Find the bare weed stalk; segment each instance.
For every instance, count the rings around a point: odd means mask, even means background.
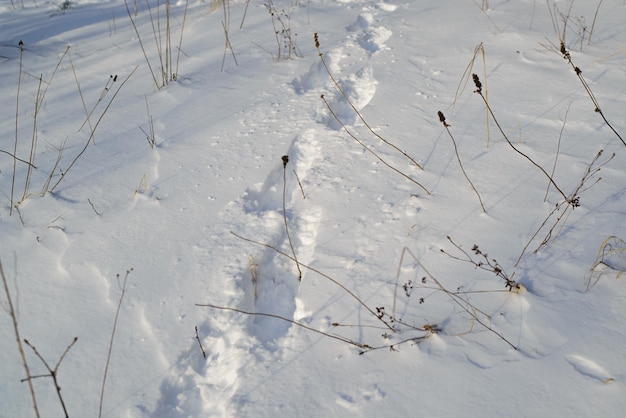
[[[372,134],[384,143],[403,155],[405,157],[414,165],[420,169],[423,170],[422,166],[404,151],[392,143],[387,140],[379,134],[375,132],[371,126],[367,122],[359,111],[349,98],[333,75],[328,66],[321,51],[317,32],[314,35],[315,46],[318,52],[318,56],[331,80],[340,93],[361,121]]]
[[[48,374],[31,376],[22,380],[22,382],[29,380],[36,379],[34,378],[48,377],[52,378],[55,388],[58,397],[66,418],[69,417],[65,403],[61,394],[61,388],[58,382],[58,370],[61,363],[69,351],[72,347],[77,341],[78,337],[75,337],[72,341],[67,347],[59,359],[54,368],[51,368],[47,362],[43,357],[38,351],[28,340],[24,339],[25,344],[29,346],[44,365],[47,370],[48,370]]]
[[[125,0],[125,4],[128,16],[134,29],[136,34],[143,54],[150,72],[154,83],[158,90],[160,87],[158,81],[147,54],[140,34],[132,15],[127,0]]]
[[[486,210],[481,197],[479,193],[467,174],[465,170],[461,161],[456,142],[450,130],[450,125],[446,121],[444,114],[440,110],[438,113],[439,119],[442,124],[446,130],[452,141],[456,157],[462,172],[466,179],[477,196],[480,203],[482,209],[485,214]]]
[[[515,273],[508,275],[504,270],[502,266],[498,263],[496,259],[489,258],[488,254],[481,251],[478,245],[474,244],[471,250],[473,255],[462,248],[462,246],[453,241],[451,237],[447,236],[448,241],[459,251],[463,254],[463,258],[449,253],[441,248],[441,252],[453,259],[456,260],[472,264],[477,268],[494,273],[494,274],[505,282],[505,287],[510,291],[514,292],[522,290],[522,285],[518,283],[514,280]]]
[[[8,313],[11,318],[14,332],[23,367],[26,375],[26,380],[28,384],[35,415],[38,418],[40,417],[38,406],[34,389],[31,379],[32,377],[24,351],[20,334],[17,318],[17,313],[14,307],[12,297],[8,285],[7,279],[3,269],[1,259],[0,261],[0,276],[1,276],[8,305]]]
[[[343,290],[383,324],[387,332],[382,334],[383,339],[387,339],[394,335],[400,335],[405,331],[421,333],[394,343],[377,346],[364,343],[358,343],[351,339],[311,328],[305,325],[287,318],[273,314],[249,312],[234,308],[207,304],[197,304],[197,306],[208,307],[242,313],[248,315],[254,315],[265,316],[280,319],[314,332],[336,339],[363,349],[360,354],[377,349],[386,348],[394,351],[396,346],[408,342],[419,342],[433,334],[441,332],[441,328],[437,325],[429,324],[418,326],[396,317],[396,301],[400,267],[396,279],[396,289],[391,313],[386,310],[384,306],[377,306],[373,308],[368,305],[353,292],[334,278],[312,267],[301,263],[302,267],[314,272],[338,286]],[[445,288],[421,263],[408,248],[404,248],[401,259],[401,263],[407,253],[411,256],[427,274],[427,278],[422,279],[424,283],[434,283],[433,289],[438,292],[442,292],[451,298],[453,302],[459,306],[470,315],[472,324],[477,323],[496,335],[512,347],[517,350],[515,346],[489,324],[489,315],[472,304],[467,297],[468,292],[456,291],[451,291]],[[252,240],[231,232],[237,237],[245,241],[268,248],[283,256],[294,261],[293,257],[268,244]],[[348,325],[334,322],[332,327],[355,327],[362,328],[366,325]],[[409,290],[407,285],[405,291]]]
[[[559,133],[559,136],[557,144],[557,149],[555,154],[555,158],[552,170],[549,177],[554,178],[558,161],[558,157],[560,153],[560,148],[563,132],[564,131],[571,103],[569,104],[565,113],[561,129]],[[548,201],[547,200],[548,194],[550,187],[550,183],[548,183],[545,194],[544,198],[544,202]]]
[[[148,119],[148,133],[143,128],[139,128],[146,136],[147,141],[152,150],[156,147],[156,140],[153,121],[153,118],[149,109],[148,103],[147,96],[145,96],[145,100]]]
[[[198,342],[198,343],[204,359],[206,359],[206,353],[202,345],[201,341],[199,337],[198,331],[198,327],[196,324],[195,329],[195,337]]]
[[[120,310],[122,305],[123,299],[127,290],[126,284],[129,274],[133,271],[132,267],[131,269],[127,270],[123,280],[120,284],[120,277],[119,273],[116,277],[116,279],[120,288],[121,292],[117,307],[110,340],[105,367],[103,375],[103,379],[101,389],[99,407],[99,412],[98,416],[102,418],[102,412],[104,397],[106,383],[110,361],[111,356],[119,317]]]
[[[532,164],[536,167],[548,178],[550,182],[561,195],[565,199],[567,199],[567,196],[556,183],[552,177],[547,173],[545,169],[538,164],[531,158],[526,154],[521,151],[510,141],[508,137],[504,132],[502,128],[496,118],[487,100],[482,91],[482,85],[479,78],[476,74],[472,75],[476,88],[475,93],[479,94],[486,106],[496,125],[503,136],[512,149],[519,154],[528,160]]]
[[[588,41],[587,45],[589,46],[591,44],[591,40],[592,36],[595,26],[600,7],[601,7],[602,3],[603,0],[599,0],[598,5],[595,12],[591,27],[589,32]]]
[[[85,153],[100,123],[115,99],[117,95],[121,89],[139,67],[135,67],[129,74],[122,82],[117,89],[110,100],[100,116],[96,122],[83,148],[72,161],[69,165],[66,170],[62,172],[60,177],[56,183],[52,187],[48,192],[53,192],[69,171],[75,164],[81,156]],[[49,176],[51,177],[54,175],[54,171],[51,171]],[[48,178],[48,185],[50,181]]]
[[[284,8],[278,9],[272,0],[268,0],[264,5],[271,17],[277,45],[277,50],[275,58],[276,61],[289,60],[296,57],[300,57],[301,55],[296,44],[296,34],[293,33],[291,26],[291,17],[294,11],[294,7],[287,9]]]
[[[410,181],[414,183],[427,193],[428,196],[431,193],[419,182],[400,170],[396,168],[383,159],[382,157],[369,147],[347,128],[345,124],[343,123],[327,101],[324,95],[321,95],[321,99],[325,104],[331,114],[349,136],[359,143],[362,147],[373,155],[386,166],[404,177]]]
[[[32,173],[32,169],[37,145],[38,134],[37,119],[39,111],[41,104],[40,97],[41,99],[41,86],[44,77],[40,76],[38,86],[35,103],[33,118],[33,127],[30,150],[29,157],[29,162],[32,164],[29,164],[24,184],[24,188],[22,197],[19,202],[24,201],[27,197]]]
[[[576,74],[584,89],[591,100],[595,108],[594,111],[599,114],[606,124],[626,147],[626,142],[610,123],[605,116],[597,100],[590,87],[582,75],[582,70],[577,66],[573,62],[571,55],[566,46],[566,31],[568,22],[570,18],[571,11],[573,4],[572,0],[566,13],[560,13],[555,2],[551,8],[550,5],[549,0],[546,0],[548,7],[555,32],[559,39],[560,46],[559,51],[562,56],[570,65]],[[594,19],[588,42],[590,42],[591,37],[599,9],[601,5],[602,1],[600,0],[595,12]],[[559,14],[563,22],[563,26],[562,31],[559,27],[558,19],[555,16]]]
[[[496,330],[489,324],[490,316],[485,312],[474,305],[468,298],[468,294],[476,292],[464,292],[459,289],[452,291],[446,288],[418,259],[409,248],[404,247],[402,253],[401,262],[407,253],[418,265],[424,272],[426,276],[422,277],[420,283],[407,282],[402,286],[408,298],[414,287],[419,286],[425,289],[433,290],[437,292],[442,292],[459,307],[470,316],[471,320],[469,333],[473,330],[474,323],[477,323],[487,330],[495,335],[517,351],[519,349],[507,339],[503,334]],[[396,293],[399,278],[400,266],[396,280]],[[479,293],[493,293],[499,291],[479,291]],[[425,298],[419,298],[419,304],[425,303]]]
[[[361,354],[376,348],[366,344],[357,342],[345,337],[316,329],[291,319],[278,315],[266,313],[251,312],[231,307],[220,306],[211,304],[195,304],[199,307],[206,307],[221,310],[235,312],[250,316],[258,316],[274,318],[285,321],[309,331],[349,344],[363,350],[359,353]]]
[[[286,167],[290,158],[286,155],[282,156],[283,168],[283,192],[282,196],[283,212],[283,216],[285,227],[286,233],[290,247],[292,251],[293,256],[298,272],[298,278],[300,282],[302,279],[302,272],[298,261],[289,230],[287,219],[286,208]]]
[[[579,183],[573,193],[555,205],[553,209],[544,220],[536,231],[524,247],[518,259],[514,265],[517,266],[530,245],[539,235],[539,234],[547,225],[551,225],[538,247],[534,251],[535,254],[544,246],[550,242],[556,240],[571,213],[575,208],[580,206],[580,195],[593,186],[602,179],[597,177],[591,184],[588,184],[596,175],[601,169],[605,165],[615,157],[614,153],[602,162],[599,161],[604,151],[600,150],[587,167]],[[550,224],[550,220],[555,217],[555,220]]]
[[[70,53],[68,57],[74,78],[79,94],[81,101],[86,117],[86,119],[78,130],[78,133],[86,123],[89,124],[90,131],[92,128],[90,118],[91,113],[87,109],[86,103],[80,85],[73,61]],[[95,137],[94,139],[94,145],[95,143]],[[69,45],[68,48],[69,50]]]
[[[239,29],[242,29],[244,24],[244,23],[247,13],[250,1],[251,0],[247,0],[246,3],[242,17],[242,18]]]
[[[570,52],[566,49],[565,45],[564,40],[561,40],[560,47],[560,51],[564,59],[568,61],[568,62],[573,69],[584,88],[593,103],[595,107],[594,111],[599,114],[606,124],[613,132],[626,147],[626,142],[621,136],[615,129],[607,119],[602,111],[598,102],[590,87],[582,75],[582,70],[573,63]]]
[[[376,312],[371,308],[360,298],[353,292],[344,285],[335,279],[319,270],[303,263],[299,263],[300,267],[304,268],[315,273],[328,280],[342,289],[362,306],[371,314],[376,317],[390,330],[394,331],[394,327]],[[242,236],[231,231],[234,236],[247,242],[267,248],[295,262],[296,261],[293,256],[288,254],[269,244],[264,243],[248,238]]]
[[[483,64],[484,96],[487,102],[489,97],[488,94],[487,80],[486,63],[486,55],[482,41],[475,49],[472,57],[465,70],[457,87],[452,105],[453,107],[463,91],[464,91],[471,76],[475,61],[479,54],[481,55]],[[487,146],[489,148],[490,142],[489,111],[485,107],[485,122],[487,134]]]
[[[184,28],[188,6],[188,1],[185,2],[183,19],[180,30],[180,35],[176,61],[176,67],[174,67],[172,39],[172,29],[171,25],[170,0],[166,0],[162,3],[158,1],[155,10],[150,4],[148,0],[146,2],[148,12],[152,29],[152,34],[154,39],[160,71],[158,77],[152,66],[144,45],[141,35],[136,24],[136,20],[132,15],[128,4],[128,0],[124,0],[128,16],[135,31],[142,51],[153,80],[157,89],[161,89],[178,78],[178,72],[179,60],[181,51]],[[162,11],[162,4],[164,11]]]
[[[179,67],[180,55],[182,51],[183,34],[185,26],[189,0],[185,0],[185,6],[183,15],[183,19],[181,25],[179,41],[177,49],[176,60],[176,64],[173,75],[175,81],[177,79],[179,72]]]
[[[3,150],[0,149],[0,153],[3,153],[10,156],[13,159],[17,161],[31,166],[36,169],[37,167],[29,162],[29,161],[24,160],[15,156],[15,155],[10,152]]]
[[[613,235],[605,239],[600,246],[595,260],[586,277],[586,293],[599,281],[605,270],[609,270],[616,273],[616,279],[626,273],[626,241]]]
[[[13,155],[17,155],[18,136],[19,128],[18,130],[19,122],[19,102],[21,85],[22,75],[24,43],[20,40],[18,45],[20,50],[19,67],[16,101],[15,126],[15,133]],[[11,185],[10,202],[10,208],[9,215],[12,215],[13,208],[15,205],[14,198],[15,182],[17,166],[17,161],[14,157],[13,166],[13,172]]]
[[[230,41],[229,33],[230,23],[230,7],[229,0],[222,0],[223,15],[222,26],[223,28],[225,40],[224,50],[221,67],[221,70],[223,73],[227,51],[230,50],[235,65],[238,65],[234,50]]]
[[[98,98],[96,102],[89,112],[86,111],[86,107],[77,77],[72,63],[72,70],[73,68],[75,78],[83,104],[85,110],[86,118],[82,125],[79,127],[78,132],[80,132],[85,125],[88,124],[90,131],[93,130],[90,119],[93,113],[98,106],[106,97],[110,91],[113,86],[117,81],[118,75],[110,75]],[[95,143],[95,137],[94,139],[94,145]]]

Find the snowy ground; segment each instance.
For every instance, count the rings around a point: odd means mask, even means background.
[[[21,336],[35,346],[52,370],[74,337],[78,338],[57,368],[60,392],[69,416],[143,417],[514,416],[621,416],[626,406],[626,290],[621,272],[626,269],[626,145],[626,51],[626,5],[621,1],[511,1],[231,0],[223,6],[211,1],[179,2],[170,6],[171,71],[177,78],[163,85],[159,56],[165,57],[165,8],[139,2],[134,28],[123,0],[80,0],[72,2],[26,0],[0,3],[0,244],[0,255],[7,291],[2,293],[0,364],[0,418],[36,416],[16,338],[11,308]],[[64,416],[62,406],[51,377],[32,378],[40,417]],[[564,28],[566,47],[600,107],[600,114],[558,46]],[[22,343],[31,376],[50,374],[31,348]],[[488,116],[470,74],[477,73],[494,116]],[[462,169],[439,110],[455,140]],[[508,292],[506,277],[522,289]],[[359,113],[347,103],[328,70]],[[163,44],[159,55],[152,23]],[[317,32],[323,62],[313,41]]]

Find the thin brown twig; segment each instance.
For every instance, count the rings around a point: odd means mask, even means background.
[[[395,331],[394,327],[384,320],[361,299],[353,292],[344,285],[327,274],[311,266],[301,263],[300,266],[317,274],[330,281],[339,287],[366,309],[370,313],[381,321],[388,328],[393,331]],[[294,258],[290,255],[269,244],[260,242],[249,238],[244,237],[232,231],[231,232],[234,236],[245,241],[270,249],[283,256],[295,262]]]
[[[22,79],[23,59],[24,46],[23,41],[20,40],[18,44],[20,50],[19,67],[17,88],[16,101],[15,124],[15,134],[13,154],[11,155],[17,156],[17,151],[19,131],[19,103],[21,84]],[[13,171],[11,184],[10,203],[10,208],[9,215],[12,216],[13,207],[17,205],[15,205],[14,196],[15,182],[17,167],[17,161],[14,157],[13,166]]]
[[[0,275],[2,279],[9,310],[9,316],[11,317],[15,336],[17,342],[22,364],[24,368],[35,414],[37,418],[41,417],[40,416],[34,388],[31,379],[31,375],[27,360],[24,352],[17,319],[17,314],[14,307],[10,291],[9,290],[7,280],[3,268],[1,260],[0,261]]]
[[[128,15],[132,25],[137,35],[138,40],[145,59],[152,77],[156,87],[158,90],[160,87],[156,77],[145,49],[143,43],[141,36],[136,25],[136,23],[131,14],[130,8],[129,8],[127,0],[124,0],[125,4]]]
[[[445,288],[425,267],[412,252],[411,250],[405,247],[405,249],[413,258],[424,271],[429,278],[447,295],[451,298],[451,300],[472,317],[472,320],[477,322],[486,329],[496,335],[514,349],[517,350],[519,349],[507,339],[499,332],[494,329],[482,320],[476,314],[477,309],[468,301],[455,292],[452,292]],[[480,312],[488,318],[490,318],[481,311]],[[471,311],[467,306],[472,307]]]
[[[195,329],[195,337],[198,342],[198,343],[204,359],[205,358],[206,360],[206,353],[202,345],[201,341],[199,337],[198,331],[198,327],[196,324]]]
[[[553,178],[555,174],[559,155],[560,153],[560,148],[562,137],[566,125],[567,117],[571,106],[571,102],[568,106],[564,116],[562,125],[559,133],[559,137],[557,142],[557,146],[554,163],[550,175]],[[544,202],[547,201],[548,194],[550,187],[550,183],[548,183],[544,197]]]
[[[118,303],[110,339],[106,361],[103,375],[103,379],[100,394],[99,411],[98,417],[102,417],[102,412],[104,397],[106,383],[110,361],[111,356],[119,317],[119,315],[124,297],[127,290],[126,286],[128,275],[133,271],[133,267],[132,269],[127,270],[125,276],[121,285],[120,286],[119,280],[119,273],[117,276],[118,284],[120,287],[121,293]]]
[[[359,343],[345,337],[340,336],[321,331],[296,321],[279,315],[266,313],[255,312],[251,312],[235,308],[215,305],[211,304],[195,304],[199,307],[207,307],[215,309],[235,312],[251,316],[260,316],[273,318],[282,320],[316,333],[344,342],[362,349],[371,349],[370,345]]]
[[[560,47],[560,51],[564,59],[566,59],[576,74],[595,107],[594,111],[599,114],[606,124],[626,147],[626,142],[621,136],[615,129],[607,119],[604,114],[600,107],[599,103],[595,97],[590,87],[582,75],[582,70],[573,63],[570,52],[566,49],[565,45],[564,40],[561,40]]]
[[[440,110],[438,113],[439,119],[442,124],[443,125],[452,141],[456,157],[462,172],[466,179],[477,196],[484,214],[487,212],[481,197],[478,191],[470,179],[465,170],[461,161],[456,142],[449,128],[450,126],[446,121],[444,114]]]
[[[589,33],[588,41],[588,45],[590,45],[591,41],[591,39],[595,26],[595,25],[599,11],[601,5],[603,0],[599,0],[598,6],[597,6]]]
[[[414,159],[404,151],[394,144],[390,142],[376,132],[374,130],[367,122],[359,111],[349,98],[333,75],[328,66],[321,51],[317,32],[314,35],[315,46],[318,52],[318,56],[331,80],[335,86],[355,113],[360,120],[373,135],[380,140],[400,153],[405,157],[413,164],[420,169],[423,170],[423,166],[421,165]]]
[[[288,225],[286,209],[286,167],[290,158],[286,155],[282,156],[283,168],[283,191],[282,198],[283,212],[283,216],[286,233],[290,247],[292,251],[293,256],[298,272],[298,278],[300,282],[302,279],[302,273],[295,249],[293,245]]]
[[[331,114],[343,128],[347,134],[360,144],[363,148],[372,154],[387,167],[398,173],[407,179],[414,183],[427,193],[427,195],[431,195],[430,194],[429,190],[424,187],[424,186],[414,179],[385,161],[385,160],[369,147],[347,128],[347,126],[340,120],[338,116],[333,110],[330,106],[326,99],[324,95],[321,95],[321,98],[329,110]]]
[[[69,165],[67,169],[63,172],[58,180],[54,185],[49,191],[53,192],[59,184],[65,177],[65,176],[87,149],[100,123],[115,99],[120,90],[135,72],[139,66],[136,66],[122,82],[105,108],[95,124],[86,143],[82,149],[74,159]],[[53,174],[51,171],[51,175]]]
[[[495,123],[501,133],[507,142],[513,150],[525,158],[532,164],[536,167],[546,176],[556,189],[563,197],[565,199],[567,199],[567,196],[556,183],[552,177],[545,170],[545,169],[538,164],[531,158],[526,154],[521,151],[510,141],[508,137],[504,132],[501,126],[495,116],[490,106],[482,92],[482,85],[477,74],[472,74],[476,88],[475,93],[479,94],[482,99],[487,107]]]
[[[49,374],[31,376],[21,380],[23,382],[27,380],[31,380],[36,378],[47,377],[51,377],[53,381],[57,395],[61,404],[63,410],[66,418],[70,417],[69,416],[65,403],[61,394],[61,388],[58,382],[58,370],[61,363],[69,351],[72,347],[77,341],[78,337],[74,337],[72,341],[67,347],[61,356],[53,369],[49,365],[47,362],[34,346],[26,339],[24,339],[25,344],[26,344],[32,349],[35,354],[41,361],[49,372]]]

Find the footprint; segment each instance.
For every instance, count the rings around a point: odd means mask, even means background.
[[[368,407],[368,402],[379,402],[384,401],[386,394],[379,386],[380,385],[374,383],[365,385],[363,387],[353,390],[354,393],[341,392],[337,392],[336,403],[345,409],[353,412],[366,411]]]
[[[265,345],[267,349],[272,349],[274,341],[287,333],[291,326],[290,322],[274,317],[278,316],[289,320],[293,319],[297,309],[302,310],[296,303],[300,282],[300,272],[304,281],[306,271],[290,258],[295,252],[298,263],[308,263],[313,257],[321,214],[321,210],[305,197],[305,189],[307,173],[320,156],[321,150],[313,130],[308,130],[294,138],[286,154],[288,161],[286,165],[281,162],[274,167],[263,183],[247,190],[243,200],[244,211],[251,215],[251,222],[256,223],[255,228],[261,228],[270,232],[271,240],[268,244],[273,248],[265,248],[261,254],[254,257],[254,282],[251,288],[254,297],[248,298],[246,309],[253,309],[258,312],[274,316],[254,316],[250,328],[250,333]],[[273,249],[274,248],[289,256],[285,257]]]
[[[323,122],[329,127],[334,130],[338,130],[342,129],[342,124],[347,126],[354,125],[359,118],[350,103],[359,111],[367,105],[371,100],[376,92],[377,82],[373,75],[373,70],[368,67],[361,69],[354,74],[344,79],[338,80],[338,83],[343,93],[337,89],[325,97],[332,111],[324,117]]]
[[[356,32],[356,41],[368,54],[370,56],[377,52],[385,47],[384,43],[391,37],[392,31],[382,26],[373,26],[374,18],[372,14],[364,12],[358,16],[357,21],[347,28],[349,31]]]

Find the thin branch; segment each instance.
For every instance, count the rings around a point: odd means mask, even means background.
[[[337,114],[333,110],[330,106],[326,99],[324,95],[321,95],[321,98],[329,110],[332,115],[342,127],[348,135],[356,141],[365,149],[376,157],[380,161],[386,166],[404,177],[414,183],[427,193],[428,196],[431,193],[421,184],[403,172],[388,163],[374,151],[359,139],[356,135],[351,132],[339,118]]]
[[[112,331],[106,360],[101,389],[99,407],[99,418],[102,417],[102,412],[105,388],[108,372],[109,365],[112,352],[113,344],[116,332],[117,325],[120,311],[125,294],[127,289],[126,287],[127,279],[130,273],[134,270],[132,269],[127,270],[122,284],[120,285],[121,293],[118,304],[116,312]],[[118,284],[119,286],[119,273],[117,276]]]
[[[283,168],[283,192],[282,196],[283,212],[283,216],[287,238],[289,243],[298,272],[298,278],[300,282],[302,279],[302,273],[292,241],[288,226],[286,210],[286,167],[290,158],[286,155],[282,156]]]
[[[198,327],[196,324],[195,329],[195,337],[198,342],[200,348],[203,356],[206,360],[206,353],[203,347],[200,339],[198,333]]]
[[[461,161],[456,142],[449,128],[450,126],[446,121],[444,114],[440,110],[438,113],[439,119],[442,124],[446,130],[452,141],[456,157],[462,172],[466,179],[477,196],[480,203],[482,209],[485,214],[486,212],[485,206],[479,193],[467,174],[465,170]]]
[[[34,409],[36,417],[40,417],[35,393],[31,378],[32,377],[24,351],[17,321],[17,314],[15,310],[5,274],[3,269],[1,259],[0,262],[0,275],[2,278],[5,294],[6,295],[9,309],[9,314],[12,320],[15,337],[17,342],[20,355],[25,372]]]
[[[357,116],[370,132],[380,140],[400,153],[417,167],[423,170],[422,166],[404,151],[392,143],[388,141],[379,134],[374,131],[374,130],[367,122],[356,107],[349,98],[333,75],[328,66],[321,51],[317,33],[315,33],[314,36],[315,46],[318,51],[318,55],[325,69],[335,86],[355,113]]]
[[[240,309],[229,307],[213,305],[214,304],[195,304],[199,307],[207,307],[215,309],[240,313],[246,315],[268,317],[285,321],[308,330],[322,335],[327,337],[332,338],[357,347],[368,350],[372,348],[368,345],[355,342],[350,339],[340,336],[327,333],[308,326],[288,318],[278,315],[266,313],[253,312],[245,311]]]
[[[75,337],[71,343],[67,347],[52,370],[49,365],[43,357],[38,351],[28,340],[24,339],[24,342],[34,351],[35,355],[39,358],[46,368],[50,374],[45,375],[41,375],[31,376],[28,378],[22,380],[22,382],[27,380],[31,380],[35,378],[47,377],[51,377],[53,381],[57,395],[61,404],[63,410],[66,418],[70,417],[69,416],[66,406],[61,394],[61,388],[58,382],[58,370],[61,363],[69,351],[72,347],[77,341],[78,337]]]
[[[369,312],[376,317],[391,330],[394,331],[396,330],[387,322],[379,317],[377,313],[373,310],[361,299],[357,295],[335,279],[319,270],[315,268],[302,263],[300,263],[300,266],[314,272],[335,284],[342,289]],[[232,231],[231,232],[234,236],[245,241],[264,247],[268,248],[285,257],[295,262],[294,258],[288,254],[271,245],[250,239],[242,236]]]
[[[157,89],[161,88],[160,87],[157,81],[155,74],[153,70],[146,52],[140,35],[134,19],[133,19],[127,0],[124,0],[127,12],[130,20],[135,31],[137,35],[140,46],[147,64],[154,82]]]
[[[65,177],[65,176],[87,149],[101,121],[121,89],[134,73],[138,67],[137,65],[124,80],[120,85],[107,105],[103,112],[98,119],[86,143],[83,148],[70,164],[66,170],[62,173],[59,179],[50,190],[50,192],[53,192],[59,184]]]
[[[560,194],[567,200],[567,195],[562,191],[550,175],[543,168],[527,155],[521,151],[510,141],[508,137],[504,132],[493,112],[485,97],[482,92],[482,85],[477,75],[473,73],[473,77],[476,88],[475,92],[482,98],[499,130],[507,142],[511,147],[516,152],[521,155],[525,158],[541,171],[549,180]]]

